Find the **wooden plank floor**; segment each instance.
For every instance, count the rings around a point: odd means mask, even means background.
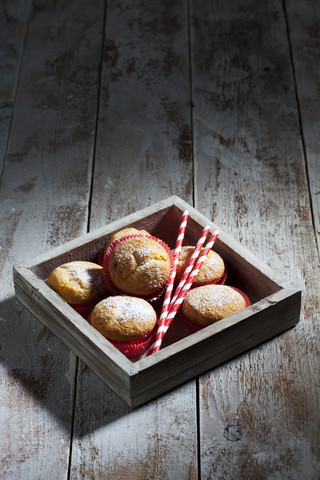
[[[318,480],[320,476],[319,306],[320,76],[320,3],[313,0],[228,0],[152,0],[122,1],[2,0],[0,7],[0,103],[0,221],[1,251],[0,326],[1,330],[0,367],[0,479],[27,479],[111,479]],[[14,297],[11,266],[169,196],[179,195],[268,264],[282,282],[303,290],[301,319],[296,327],[133,411]]]

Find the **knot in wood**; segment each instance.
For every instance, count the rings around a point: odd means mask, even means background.
[[[233,441],[231,442],[239,441],[243,436],[243,432],[239,425],[238,425],[235,423],[228,423],[225,428],[223,435],[228,441]]]

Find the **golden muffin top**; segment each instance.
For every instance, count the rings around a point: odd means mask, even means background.
[[[208,284],[217,281],[221,278],[224,273],[225,269],[224,261],[219,254],[212,250],[210,250],[208,255],[201,268],[193,283],[194,286],[199,286]],[[185,246],[182,247],[180,256],[177,267],[176,275],[176,279],[180,280],[187,265],[195,249],[195,246]]]
[[[95,328],[104,336],[108,339],[118,341],[131,340],[142,337],[146,335],[153,330],[157,320],[157,316],[155,311],[151,305],[145,300],[140,298],[128,296],[112,296],[99,302],[92,311],[90,317],[90,323]]]
[[[106,291],[106,286],[104,278],[103,269],[100,265],[91,262],[83,261],[74,261],[72,262],[66,263],[54,269],[48,279],[47,284],[61,296],[64,300],[70,304],[79,304],[90,303],[101,299],[104,295]]]
[[[110,255],[109,262],[109,274],[112,281],[117,288],[126,293],[134,295],[148,295],[152,294],[161,288],[166,282],[170,273],[171,266],[169,254],[161,244],[153,238],[145,236],[128,238],[120,242],[114,249]]]
[[[197,287],[190,290],[186,296],[181,308],[184,315],[190,320],[196,324],[204,326],[207,326],[232,314],[246,307],[246,302],[242,295],[239,292],[228,286],[222,285],[207,285],[205,286]]]

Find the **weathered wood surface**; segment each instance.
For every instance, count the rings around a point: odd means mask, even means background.
[[[13,296],[12,265],[87,231],[87,218],[90,189],[98,92],[97,73],[99,68],[103,6],[84,2],[53,2],[34,2],[29,21],[21,70],[0,194],[1,254],[1,403],[0,477],[6,479],[30,478],[39,479],[47,478],[62,479],[68,477],[75,385],[76,357],[46,328],[29,313]]]
[[[320,258],[320,144],[320,122],[319,118],[320,106],[320,78],[319,74],[320,52],[320,7],[317,1],[290,0],[286,6],[288,30],[292,52],[292,57],[296,81],[297,99],[301,120],[302,138],[306,159],[306,163],[313,213],[314,226],[317,237],[319,257]]]
[[[187,201],[192,202],[192,162],[189,90],[187,6],[184,1],[151,2],[140,0],[134,5],[129,0],[120,2],[113,1],[108,3],[106,18],[101,90],[90,225],[92,229],[174,194],[179,194]],[[197,478],[197,424],[196,381],[191,382],[170,394],[163,396],[136,410],[132,411],[82,364],[78,376],[71,464],[72,479],[80,479],[93,477],[122,479],[165,478]]]
[[[200,381],[200,434],[202,478],[264,478],[317,479],[320,473],[319,456],[316,439],[319,434],[319,396],[316,392],[319,384],[319,274],[299,121],[299,116],[284,13],[281,2],[274,1],[259,3],[244,0],[240,2],[211,3],[204,2],[192,10],[193,24],[192,28],[193,100],[195,106],[193,114],[195,161],[198,168],[196,208],[208,215],[272,267],[280,278],[288,278],[304,293],[302,320],[295,329],[202,377]],[[204,43],[203,39],[209,37],[212,41]]]
[[[232,479],[316,479],[320,478],[319,421],[319,267],[309,194],[313,200],[315,220],[319,214],[317,199],[319,136],[317,48],[318,42],[319,8],[314,0],[202,2],[167,1],[97,2],[33,2],[27,29],[25,15],[16,38],[10,37],[23,53],[22,64],[17,56],[8,94],[10,102],[18,85],[0,193],[1,255],[1,401],[0,477],[6,479],[175,478]],[[12,265],[86,232],[157,201],[172,194],[179,195],[217,223],[278,272],[279,277],[304,290],[301,322],[292,330],[133,411],[13,298]],[[1,146],[8,143],[8,127],[1,129]],[[10,31],[10,19],[1,19]],[[16,9],[13,18],[21,18]]]
[[[0,46],[0,76],[1,80],[0,97],[0,173],[2,170],[6,152],[16,92],[26,32],[26,28],[30,5],[30,1],[20,0],[3,0],[0,4],[0,29],[1,33]]]

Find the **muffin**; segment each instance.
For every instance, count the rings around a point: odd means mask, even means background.
[[[98,261],[100,265],[102,265],[104,256],[108,248],[114,241],[119,239],[125,236],[132,235],[136,235],[138,234],[150,236],[150,235],[147,231],[143,230],[139,230],[135,228],[131,227],[127,227],[129,228],[123,229],[113,234],[108,242],[105,246],[103,250],[99,253],[99,257]]]
[[[153,333],[157,320],[157,316],[155,311],[151,305],[145,299],[129,296],[111,296],[99,302],[92,311],[89,320],[90,324],[129,358],[137,356],[142,354],[150,344],[153,338]]]
[[[200,286],[214,283],[218,283],[224,276],[225,272],[225,265],[223,260],[219,254],[212,250],[210,250],[208,255],[201,268],[193,283],[193,287],[197,287]],[[190,246],[182,246],[180,257],[177,266],[176,276],[176,280],[179,281],[180,280],[187,265],[196,247]]]
[[[139,230],[135,228],[131,227],[124,229],[119,231],[112,235],[112,236],[106,246],[107,249],[111,244],[112,242],[126,236],[131,235],[137,235],[137,234],[150,236],[150,235],[147,231],[143,230]]]
[[[241,292],[229,286],[221,285],[207,285],[195,288],[189,291],[185,298],[181,308],[184,320],[187,324],[194,331],[212,324],[235,313],[243,309],[250,304],[248,298]]]
[[[106,286],[104,278],[103,269],[100,265],[91,262],[83,261],[73,261],[62,265],[54,269],[46,283],[69,304],[85,316],[93,307],[94,305],[106,295]]]
[[[172,255],[168,246],[160,240],[150,236],[137,235],[135,236],[122,237],[111,244],[106,253],[103,266],[107,282],[110,288],[116,293],[123,293],[132,295],[157,298],[162,293],[170,274],[172,263]]]

